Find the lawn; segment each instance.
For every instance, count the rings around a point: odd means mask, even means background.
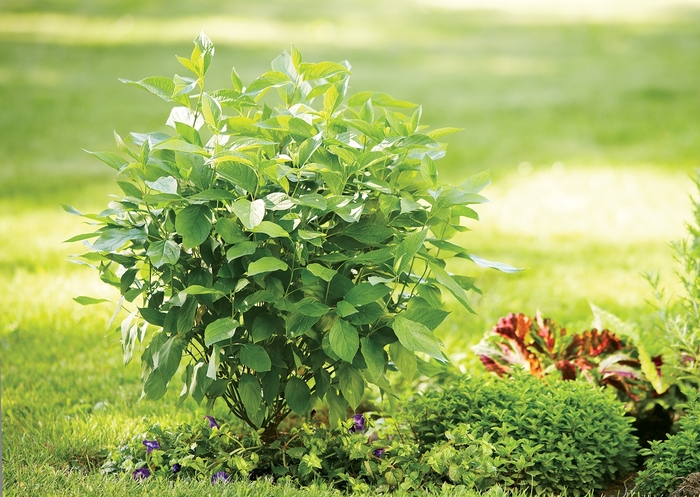
[[[226,85],[233,64],[246,82],[267,69],[268,62],[293,42],[309,61],[349,59],[353,66],[352,91],[376,90],[423,105],[423,121],[435,127],[456,126],[465,130],[448,138],[448,155],[437,164],[443,181],[458,182],[476,172],[490,168],[494,183],[483,193],[493,201],[478,208],[482,218],[461,240],[474,254],[526,268],[515,276],[458,264],[449,269],[478,277],[484,295],[473,294],[474,316],[449,303],[453,313],[438,332],[455,362],[470,370],[477,362],[468,347],[508,311],[532,314],[537,310],[577,330],[591,322],[588,301],[639,323],[649,323],[651,290],[640,274],[658,269],[669,291],[678,290],[669,242],[684,235],[684,221],[690,217],[691,172],[700,159],[700,27],[697,8],[661,15],[638,6],[602,17],[542,15],[452,8],[461,2],[441,2],[444,8],[431,7],[429,2],[311,2],[274,0],[261,5],[256,2],[112,1],[106,2],[6,0],[0,8],[0,179],[0,353],[2,372],[3,478],[7,495],[120,495],[133,494],[202,495],[202,486],[148,487],[105,479],[94,472],[105,448],[111,448],[149,420],[198,421],[205,412],[189,401],[177,409],[175,390],[159,403],[139,402],[139,364],[122,365],[118,333],[106,330],[110,306],[82,307],[71,301],[75,295],[113,296],[90,270],[66,262],[81,246],[61,242],[87,228],[59,206],[65,202],[84,212],[100,211],[116,188],[111,170],[80,149],[116,151],[111,133],[161,129],[170,108],[145,92],[118,83],[118,78],[137,79],[180,71],[173,54],[189,55],[192,40],[203,28],[217,46],[211,85]],[[241,484],[224,495],[257,495],[273,491]],[[314,495],[332,491],[301,492],[282,487],[278,495]]]

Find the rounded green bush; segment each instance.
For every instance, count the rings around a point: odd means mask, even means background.
[[[666,495],[681,483],[681,479],[693,473],[700,472],[700,397],[695,391],[688,391],[689,400],[685,406],[685,415],[679,421],[680,431],[666,440],[652,442],[650,449],[643,449],[642,454],[650,457],[645,461],[645,469],[637,475],[635,490],[642,495]]]
[[[536,492],[565,492],[569,495],[581,495],[592,489],[602,489],[606,482],[633,469],[638,447],[636,438],[632,435],[631,418],[625,416],[623,405],[616,400],[611,392],[606,392],[583,381],[554,382],[548,383],[528,375],[520,375],[509,379],[484,379],[464,377],[443,389],[430,390],[408,403],[404,413],[429,458],[449,439],[454,447],[449,458],[441,462],[434,457],[434,469],[455,483],[460,483],[477,469],[483,472],[484,466],[489,466],[488,477],[482,483],[523,488],[529,487]]]

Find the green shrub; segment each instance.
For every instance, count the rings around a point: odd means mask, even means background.
[[[680,431],[663,441],[652,442],[650,449],[643,449],[642,454],[648,457],[645,463],[645,469],[637,475],[635,490],[644,495],[658,496],[668,493],[678,486],[681,479],[692,473],[700,472],[700,397],[696,391],[688,391],[688,404],[678,406],[684,408],[685,412],[678,423]]]
[[[631,418],[625,416],[624,408],[612,394],[582,381],[554,381],[550,384],[529,375],[516,375],[509,379],[493,379],[460,378],[455,384],[426,392],[407,404],[403,415],[422,447],[437,458],[435,469],[452,481],[462,482],[472,476],[468,474],[469,467],[477,467],[482,472],[484,485],[491,482],[507,487],[531,487],[537,492],[566,492],[570,495],[581,495],[592,489],[601,489],[609,481],[633,468],[638,445],[631,433]],[[452,449],[439,448],[447,431],[454,440]],[[439,455],[447,449],[447,455]]]
[[[392,390],[386,374],[392,363],[410,381],[423,361],[415,353],[445,360],[434,330],[444,319],[441,289],[445,289],[469,310],[467,294],[475,279],[448,274],[444,258],[468,258],[477,264],[512,272],[509,266],[485,261],[448,240],[466,228],[460,225],[461,217],[478,218],[469,205],[486,201],[478,192],[489,183],[488,174],[477,174],[456,187],[438,184],[435,160],[444,157],[446,147],[435,140],[457,129],[446,128],[429,131],[420,123],[421,107],[379,93],[363,92],[348,97],[349,63],[307,63],[294,47],[273,60],[271,69],[245,87],[234,70],[231,88],[205,92],[205,75],[214,55],[214,44],[203,34],[197,38],[191,58],[177,58],[192,75],[148,78],[132,83],[175,105],[167,122],[171,132],[132,133],[125,139],[115,136],[121,153],[93,152],[95,156],[118,171],[116,182],[125,194],[99,214],[85,216],[100,229],[72,240],[94,239],[82,261],[98,269],[101,279],[121,291],[119,305],[129,312],[120,327],[125,362],[131,359],[137,340],[148,342],[142,357],[144,398],[160,399],[185,358],[182,395],[211,404],[220,397],[233,414],[274,440],[279,423],[292,411],[302,415],[323,399],[330,405],[331,425],[345,418],[346,408],[357,409],[368,381],[386,393]],[[80,303],[95,303],[95,298],[79,297]],[[282,103],[269,98],[276,91]]]

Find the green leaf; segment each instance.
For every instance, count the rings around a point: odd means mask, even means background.
[[[424,230],[413,232],[407,235],[401,242],[396,249],[394,260],[394,269],[396,274],[399,275],[408,269],[413,258],[420,248],[422,247],[428,233],[427,229]]]
[[[207,93],[203,91],[201,100],[202,108],[202,112],[206,123],[210,126],[218,129],[222,111],[221,107],[218,101],[213,98]]]
[[[464,130],[464,128],[448,127],[444,127],[437,129],[433,130],[426,133],[426,135],[433,139],[437,139],[447,135],[462,131]]]
[[[251,241],[246,240],[235,244],[227,250],[226,255],[227,260],[230,261],[241,257],[246,255],[250,255],[254,254],[257,249],[257,242]]]
[[[465,290],[458,284],[454,280],[443,268],[433,263],[428,263],[433,275],[439,283],[449,291],[469,312],[474,313],[468,303],[467,296]]]
[[[384,225],[362,222],[346,227],[342,232],[343,236],[348,236],[362,243],[373,245],[380,245],[394,234],[394,229]]]
[[[427,155],[425,155],[422,160],[420,169],[423,180],[427,183],[433,188],[437,188],[437,171],[436,166],[433,160]]]
[[[246,228],[252,229],[261,223],[265,214],[265,202],[261,199],[257,199],[252,202],[246,199],[241,199],[234,203],[231,207],[234,213]]]
[[[175,90],[175,85],[172,79],[161,77],[149,77],[139,81],[133,81],[122,79],[119,80],[124,83],[140,87],[159,97],[168,102],[178,102],[187,105],[188,102],[181,98],[173,98],[173,94]]]
[[[178,244],[171,240],[163,240],[150,244],[146,254],[157,269],[166,264],[176,264],[180,256],[180,248]]]
[[[342,300],[337,303],[336,313],[342,318],[355,314],[359,311],[355,307],[343,300]]]
[[[345,301],[354,306],[359,306],[368,304],[377,300],[385,296],[391,292],[390,288],[383,284],[373,285],[369,283],[362,283],[355,286],[345,295]]]
[[[271,88],[279,87],[284,85],[291,84],[287,75],[276,71],[270,71],[265,73],[252,82],[245,90],[245,94],[256,97],[256,100]]]
[[[233,244],[241,242],[248,241],[248,237],[244,233],[236,221],[231,218],[219,218],[216,223],[216,231],[223,239],[226,243]]]
[[[306,140],[299,146],[297,166],[300,168],[305,165],[306,163],[316,150],[320,146],[322,142],[322,133],[318,133],[318,134]]]
[[[263,233],[267,235],[272,238],[280,238],[278,237],[290,238],[289,233],[283,228],[277,224],[273,222],[269,221],[261,221],[258,225],[254,227],[251,231],[255,233]]]
[[[476,174],[470,177],[459,185],[459,189],[464,192],[469,193],[478,193],[491,183],[489,171],[487,170]]]
[[[118,250],[130,241],[134,241],[138,243],[145,241],[146,235],[142,230],[134,228],[133,229],[111,228],[103,230],[92,246],[92,250],[103,252],[112,252]]]
[[[193,201],[233,201],[238,200],[239,196],[227,190],[217,189],[209,189],[199,192],[188,197],[188,200]]]
[[[161,142],[154,146],[154,149],[159,150],[168,150],[195,154],[209,157],[210,153],[206,150],[198,145],[191,144],[183,140],[176,138],[172,138]]]
[[[256,377],[244,372],[240,378],[238,386],[239,395],[249,417],[252,421],[259,418],[259,412],[263,409],[262,400],[262,389],[260,383]]]
[[[344,66],[338,63],[332,62],[322,62],[318,63],[300,63],[300,71],[304,80],[309,81],[327,77],[341,73],[348,74],[349,70]]]
[[[384,352],[382,347],[367,336],[360,339],[362,355],[367,365],[367,369],[372,380],[376,381],[383,375],[386,362]]]
[[[212,351],[209,362],[207,370],[206,377],[207,377],[213,380],[217,380],[217,372],[219,368],[220,364],[220,348],[218,344],[213,344]]]
[[[247,274],[251,276],[258,274],[276,271],[279,270],[285,271],[289,269],[288,265],[283,261],[274,257],[264,257],[249,264]]]
[[[252,339],[256,342],[262,341],[270,337],[277,330],[279,323],[279,319],[267,314],[260,314],[255,319],[252,326],[251,335]]]
[[[258,184],[258,174],[249,166],[240,162],[228,161],[222,161],[217,165],[216,170],[217,174],[222,178],[230,182],[248,192],[252,194],[256,191]]]
[[[354,367],[348,364],[343,363],[338,367],[337,376],[339,380],[339,386],[344,398],[346,399],[352,410],[356,410],[362,399],[364,393],[365,381],[359,371]]]
[[[186,288],[181,292],[187,295],[226,295],[220,290],[215,288],[207,287],[199,285],[191,285]]]
[[[176,230],[183,238],[182,245],[186,248],[193,248],[198,246],[206,240],[211,230],[212,224],[212,211],[205,205],[190,205],[176,214],[175,225]]]
[[[329,337],[331,348],[340,358],[347,362],[351,363],[355,356],[359,347],[359,338],[357,330],[351,324],[339,317],[334,323],[329,333]]]
[[[145,181],[146,186],[153,190],[164,193],[177,195],[177,191],[178,185],[177,179],[171,176],[157,178],[157,180],[153,182]]]
[[[510,265],[504,263],[496,262],[489,261],[477,256],[473,254],[469,254],[469,258],[476,264],[481,267],[487,268],[491,268],[496,269],[502,272],[509,273],[515,273],[519,272],[523,270],[522,268],[516,268]]]
[[[205,345],[209,346],[215,343],[232,338],[235,334],[236,330],[239,326],[239,322],[229,317],[221,318],[211,323],[206,327],[204,336],[205,340]]]
[[[130,163],[117,154],[110,152],[92,152],[87,150],[83,150],[86,152],[96,157],[109,166],[118,171],[119,171]]]
[[[296,302],[294,306],[298,312],[306,316],[310,316],[319,317],[323,316],[329,312],[330,307],[324,304],[316,299],[312,297],[307,297],[297,302]]]
[[[412,351],[423,352],[439,360],[445,360],[444,356],[440,349],[440,343],[430,330],[424,325],[418,322],[407,319],[400,315],[393,319],[392,328],[400,342],[405,348]]]
[[[231,74],[232,85],[235,90],[239,92],[243,91],[243,84],[241,79],[237,73],[234,66],[233,66]]]
[[[257,372],[266,372],[271,370],[271,361],[269,355],[262,346],[247,343],[242,345],[240,356],[241,364]]]
[[[96,298],[85,296],[79,296],[72,299],[80,305],[91,305],[108,302],[113,302],[108,299],[104,299]]]
[[[337,273],[337,271],[326,267],[316,263],[313,263],[306,266],[306,267],[311,273],[329,283]]]
[[[329,87],[326,91],[324,95],[324,104],[323,102],[324,110],[331,116],[342,102],[342,94],[338,90],[338,86],[335,84]]]
[[[407,349],[399,342],[394,342],[389,347],[389,353],[392,360],[403,376],[408,382],[411,382],[415,376],[417,368],[417,360],[415,354]]]
[[[303,415],[306,411],[308,409],[311,395],[309,387],[305,381],[298,377],[292,376],[288,381],[284,391],[285,399],[291,409],[299,415]]]

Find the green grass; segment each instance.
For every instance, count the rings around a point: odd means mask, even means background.
[[[468,350],[501,314],[540,311],[576,329],[590,322],[589,301],[631,320],[649,322],[651,292],[639,273],[660,269],[668,287],[677,291],[668,242],[683,235],[683,221],[689,217],[690,172],[700,158],[700,27],[695,14],[676,18],[609,19],[601,22],[509,16],[496,13],[431,9],[422,4],[384,1],[338,2],[259,2],[109,1],[103,2],[6,0],[0,10],[0,164],[0,350],[3,396],[3,474],[8,495],[199,495],[206,493],[220,495],[335,495],[331,490],[299,492],[287,486],[273,491],[266,483],[237,485],[221,493],[203,485],[133,484],[104,478],[93,471],[103,453],[143,425],[143,417],[171,422],[201,419],[204,411],[190,402],[177,409],[175,390],[161,403],[139,403],[139,364],[123,367],[118,335],[104,329],[111,312],[107,305],[85,308],[71,302],[74,295],[112,296],[89,269],[69,264],[65,258],[81,247],[60,242],[86,229],[79,219],[65,214],[59,204],[68,203],[83,211],[101,210],[115,190],[111,171],[80,150],[114,150],[111,134],[163,128],[168,106],[138,89],[121,85],[116,78],[136,79],[179,72],[174,54],[188,55],[194,36],[203,28],[217,44],[211,85],[225,85],[232,64],[247,81],[266,69],[270,60],[294,41],[309,61],[349,59],[353,65],[352,91],[372,89],[424,104],[424,121],[436,127],[459,126],[466,130],[450,137],[449,155],[438,163],[443,180],[456,182],[477,171],[491,169],[495,183],[484,192],[494,202],[480,207],[482,220],[463,236],[466,246],[483,257],[528,268],[515,276],[456,265],[451,269],[477,275],[484,295],[473,295],[475,317],[449,303],[454,312],[440,331],[452,357],[468,369],[477,363]]]

